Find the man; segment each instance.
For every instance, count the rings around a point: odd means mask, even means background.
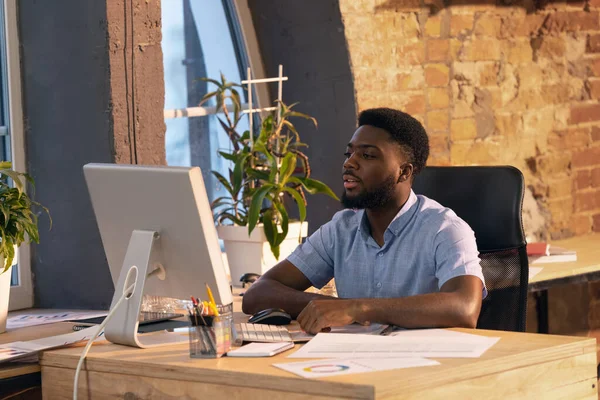
[[[362,323],[378,322],[407,328],[428,327],[475,327],[482,301],[486,291],[473,230],[451,210],[426,197],[415,195],[411,188],[413,179],[425,166],[429,151],[428,138],[423,126],[414,118],[400,111],[384,108],[365,110],[359,116],[357,129],[347,146],[343,168],[344,191],[341,200],[346,209],[335,214],[332,220],[315,232],[286,259],[265,273],[243,296],[243,312],[250,313],[273,307],[282,308],[295,317],[306,332],[316,333],[333,326],[341,326],[355,322]],[[339,298],[304,292],[309,286],[321,287],[334,277]]]

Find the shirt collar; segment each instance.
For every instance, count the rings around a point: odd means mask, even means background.
[[[387,229],[397,236],[404,227],[410,218],[411,215],[414,214],[413,206],[417,203],[418,199],[412,188],[408,199],[390,223]],[[364,209],[358,211],[360,214],[360,224],[358,229],[361,233],[361,235],[366,242],[370,236],[366,213]],[[412,212],[408,213],[410,209]]]

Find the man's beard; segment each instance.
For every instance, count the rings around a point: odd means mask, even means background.
[[[390,175],[381,185],[369,191],[364,190],[354,196],[349,197],[344,189],[341,198],[341,203],[345,208],[356,209],[376,209],[385,206],[393,197],[396,181],[394,176]]]

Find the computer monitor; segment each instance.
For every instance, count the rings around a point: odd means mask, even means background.
[[[105,327],[105,336],[110,342],[139,347],[150,347],[150,342],[144,343],[143,337],[137,337],[138,318],[143,294],[185,299],[191,296],[204,297],[206,282],[212,289],[217,304],[227,305],[232,303],[232,295],[226,275],[213,217],[200,169],[196,167],[179,167],[102,164],[92,163],[83,167],[85,177],[115,289],[111,310],[127,288],[135,281],[133,292],[115,311]]]

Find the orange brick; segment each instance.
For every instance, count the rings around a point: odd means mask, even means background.
[[[499,36],[501,30],[502,20],[499,16],[492,14],[482,14],[476,19],[474,29],[474,34],[480,36],[490,36],[495,38]]]
[[[587,66],[587,72],[588,74],[596,77],[600,77],[600,58],[596,58],[596,59],[589,60]]]
[[[444,61],[448,59],[450,44],[449,39],[431,39],[427,41],[427,61]]]
[[[494,85],[498,85],[500,66],[498,63],[492,62],[477,62],[476,69],[478,73],[479,79],[479,85],[484,86]]]
[[[428,88],[427,91],[427,96],[429,107],[433,109],[439,109],[448,108],[450,101],[448,92],[447,88]]]
[[[600,52],[600,34],[589,35],[588,38],[586,50],[587,53],[596,53]]]
[[[590,233],[592,229],[592,218],[588,215],[575,215],[571,220],[570,227],[572,232],[576,235],[584,235]]]
[[[394,77],[392,86],[383,90],[409,90],[420,89],[424,87],[424,74],[423,69],[419,67],[407,72],[402,72],[396,73]]]
[[[586,149],[581,150],[573,152],[573,167],[578,168],[591,166],[600,165],[600,147],[594,147]]]
[[[600,100],[600,79],[596,80],[589,80],[587,84],[587,86],[590,96],[591,99],[596,100]]]
[[[398,51],[397,58],[398,60],[397,65],[420,65],[424,63],[425,57],[425,45],[423,40],[417,40],[419,41],[404,43]]]
[[[394,104],[398,108],[416,118],[416,114],[423,114],[426,108],[425,103],[425,97],[423,94],[416,91],[411,92],[402,92],[384,96],[384,103],[390,104]]]
[[[470,34],[473,29],[474,21],[474,14],[455,14],[451,15],[450,24],[450,35],[453,37]]]
[[[437,87],[444,86],[448,85],[449,81],[449,69],[447,65],[443,64],[429,64],[425,66],[425,80],[428,87]]]
[[[477,131],[475,119],[469,118],[463,119],[456,119],[451,121],[451,139],[454,141],[475,139],[477,135]]]
[[[576,172],[575,184],[576,190],[580,190],[585,189],[591,186],[591,175],[590,170],[580,170]]]
[[[571,113],[569,121],[570,124],[576,124],[594,121],[600,120],[600,104],[593,104],[589,105],[576,105],[571,107]]]
[[[543,57],[561,59],[564,57],[566,50],[566,45],[565,41],[563,37],[557,37],[545,36],[542,40],[541,44],[537,52],[538,57]]]
[[[568,219],[572,215],[573,209],[573,200],[572,196],[567,198],[558,199],[554,200],[552,199],[547,202],[547,208],[550,213],[552,217],[553,222],[556,220],[563,220]]]
[[[596,126],[593,126],[591,129],[592,140],[595,142],[598,141],[600,141],[600,127]]]
[[[506,46],[508,46],[508,52],[507,59],[509,63],[514,64],[528,63],[532,62],[532,56],[533,54],[531,45],[529,39],[519,40],[506,42]]]
[[[589,2],[589,6],[592,8],[600,8],[600,0],[590,0]]]
[[[535,157],[533,161],[530,165],[533,173],[538,173],[541,175],[555,176],[569,171],[571,164],[571,155],[567,152],[549,154]]]
[[[591,172],[591,186],[595,188],[599,188],[600,186],[600,168],[594,168]]]
[[[595,190],[593,191],[576,193],[575,198],[575,212],[587,211],[591,211],[600,208],[600,190]]]
[[[548,182],[548,198],[556,198],[568,196],[572,195],[573,187],[573,181],[569,178],[565,178],[567,179],[553,180]]]
[[[480,39],[476,38],[469,42],[465,42],[463,52],[465,60],[482,61],[492,61],[499,60],[501,55],[501,42],[496,39]]]
[[[455,61],[459,60],[463,47],[463,42],[457,39],[450,39],[450,44],[449,59]]]
[[[495,114],[496,124],[496,132],[501,135],[508,137],[515,136],[517,133],[522,131],[523,124],[521,116],[517,114],[512,113],[508,114]]]
[[[430,16],[427,20],[424,28],[426,37],[436,37],[436,38],[441,36],[442,26],[442,17],[441,13],[434,16]]]
[[[543,25],[543,28],[548,31],[556,33],[559,32],[578,32],[584,30],[597,30],[599,27],[599,19],[598,12],[572,11],[558,11],[549,14]]]
[[[551,132],[548,136],[548,145],[557,151],[561,151],[587,147],[591,142],[591,138],[590,129],[587,127],[582,127],[580,128],[572,128],[565,130]]]
[[[435,111],[430,111],[427,115],[427,125],[428,131],[447,131],[449,122],[449,114],[448,110],[437,110]]]

